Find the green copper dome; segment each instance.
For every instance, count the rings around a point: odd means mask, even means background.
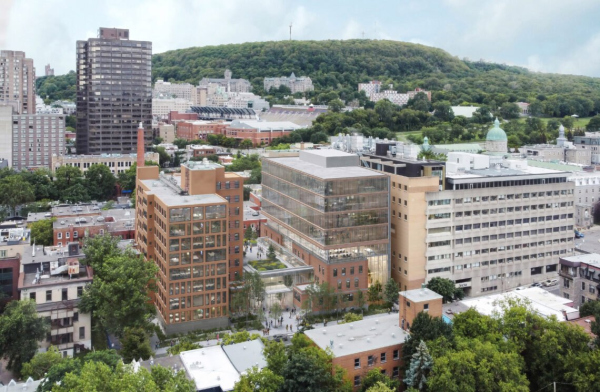
[[[507,141],[507,137],[505,131],[500,128],[500,123],[498,119],[496,118],[494,122],[494,127],[488,131],[486,139],[488,141]]]

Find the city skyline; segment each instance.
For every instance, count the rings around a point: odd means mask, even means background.
[[[289,1],[277,2],[266,0],[248,4],[237,0],[217,5],[204,2],[176,1],[167,7],[155,0],[138,0],[125,3],[111,0],[97,3],[75,2],[68,0],[17,2],[13,0],[0,0],[3,9],[9,11],[0,16],[0,49],[25,51],[34,60],[41,72],[43,64],[51,64],[59,75],[75,69],[75,40],[96,37],[97,26],[130,28],[133,40],[153,41],[154,53],[197,46],[289,39],[289,22],[293,21],[292,40],[357,39],[386,39],[418,43],[443,49],[458,57],[524,66],[536,71],[600,76],[600,31],[594,20],[600,13],[600,4],[591,0],[583,0],[575,7],[568,3],[555,1],[519,3],[515,0],[481,4],[472,0],[441,0],[424,4],[416,1],[380,2],[375,7],[359,2],[344,3],[344,7],[308,1],[298,5]],[[69,54],[57,58],[56,53]],[[226,27],[236,25],[236,29]]]

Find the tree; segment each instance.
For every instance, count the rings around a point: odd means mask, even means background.
[[[23,364],[21,372],[22,378],[26,379],[30,377],[35,380],[42,379],[52,366],[61,362],[63,359],[61,354],[55,346],[50,346],[46,352],[37,353],[29,362]]]
[[[148,327],[149,319],[154,313],[155,309],[149,297],[148,292],[157,290],[155,286],[151,284],[159,269],[152,263],[146,262],[142,256],[136,255],[131,252],[126,252],[119,255],[108,257],[104,260],[100,275],[95,276],[93,283],[87,286],[81,298],[80,309],[84,312],[93,312],[93,316],[97,319],[101,326],[121,337],[127,327]]]
[[[518,118],[521,112],[519,106],[513,103],[506,102],[501,105],[500,110],[500,115],[501,115],[503,119],[514,119]]]
[[[362,309],[365,305],[366,303],[364,293],[363,291],[359,289],[357,292],[356,299],[358,307]]]
[[[388,303],[390,307],[395,303],[397,303],[399,299],[399,293],[400,289],[398,283],[394,281],[391,277],[386,283],[383,290],[383,299]]]
[[[148,334],[142,327],[129,327],[124,330],[124,335],[121,342],[122,347],[119,353],[123,356],[123,360],[127,363],[131,362],[132,360],[141,358],[145,360],[150,358],[154,354],[151,349]]]
[[[244,233],[244,239],[248,240],[252,239],[253,233],[253,229],[251,225],[249,223]]]
[[[165,167],[165,164],[169,163],[171,159],[171,157],[164,147],[155,147],[155,151],[159,154],[159,163],[161,167]]]
[[[253,147],[254,145],[254,143],[249,139],[245,139],[240,142],[239,147],[241,149],[247,149],[249,153],[249,149]]]
[[[391,387],[386,386],[386,384],[382,382],[377,382],[376,384],[370,387],[367,391],[368,392],[393,392],[396,390],[389,388]]]
[[[106,200],[112,197],[115,191],[116,179],[109,168],[103,164],[92,164],[85,173],[85,177],[89,196],[94,200]]]
[[[568,383],[572,384],[575,391],[580,392],[600,392],[600,375],[597,370],[600,369],[600,349],[596,349],[586,353],[571,353],[563,360],[570,365],[569,366],[565,378]]]
[[[377,302],[381,300],[382,286],[380,282],[376,281],[375,283],[370,286],[369,287],[367,292],[368,300],[368,301],[372,303]]]
[[[34,187],[35,197],[37,201],[45,199],[54,200],[58,198],[56,187],[52,180],[52,174],[47,168],[39,168],[33,171],[23,171],[19,173],[22,178]]]
[[[438,339],[443,338],[448,342],[453,342],[454,337],[452,325],[445,322],[439,317],[431,317],[427,312],[419,312],[410,326],[410,336],[405,342],[402,348],[402,356],[405,358],[410,358],[416,352],[421,340],[426,342]]]
[[[272,318],[277,319],[282,315],[283,310],[279,302],[275,302],[271,305],[270,310],[270,314]]]
[[[267,341],[263,350],[264,355],[267,363],[267,367],[275,374],[282,375],[288,360],[288,358],[285,346],[283,342]]]
[[[328,102],[328,109],[333,112],[337,113],[341,112],[345,105],[343,101],[339,99],[334,99]]]
[[[445,303],[453,301],[455,298],[460,299],[465,295],[462,290],[456,288],[454,283],[452,280],[445,278],[435,277],[428,282],[426,287],[431,290],[435,292],[443,297],[443,302]]]
[[[238,332],[227,334],[222,337],[222,341],[224,345],[229,345],[259,339],[260,335],[256,333],[251,334],[247,331],[243,330]]]
[[[91,200],[90,196],[89,196],[87,188],[81,183],[78,183],[66,189],[60,193],[62,201],[67,201],[72,203],[76,203],[87,202]]]
[[[363,392],[368,391],[372,387],[380,383],[384,384],[387,387],[394,391],[398,390],[400,386],[400,382],[396,379],[392,379],[384,374],[382,374],[380,368],[375,368],[368,371],[361,381],[360,391]]]
[[[586,130],[591,132],[594,131],[600,131],[600,115],[595,115],[597,116],[592,117],[586,126]]]
[[[289,288],[293,285],[293,277],[290,275],[285,275],[283,279],[284,285]]]
[[[325,143],[328,142],[329,138],[324,132],[317,132],[311,135],[310,142],[314,144],[319,144],[325,142]]]
[[[249,299],[260,306],[262,303],[266,294],[266,286],[262,278],[258,272],[251,273],[244,273],[244,278],[245,282],[249,287]]]
[[[83,183],[83,175],[80,169],[76,167],[72,166],[60,166],[55,172],[56,181],[55,181],[57,189],[60,194],[69,188],[75,185]]]
[[[276,253],[274,247],[271,245],[269,245],[267,252],[267,258],[269,261],[273,261],[277,259]]]
[[[342,369],[333,369],[332,362],[332,356],[324,351],[316,347],[306,347],[294,352],[293,352],[283,371],[284,382],[279,391],[282,392],[295,392],[299,391],[308,392],[335,391],[351,391],[352,387],[343,378],[344,373]]]
[[[45,339],[46,335],[49,331],[49,325],[46,319],[39,317],[36,308],[35,302],[31,300],[16,300],[8,303],[5,308],[3,313],[0,317],[0,356],[8,361],[6,368],[14,371],[19,374],[24,363],[31,361],[38,349],[38,341]]]
[[[278,392],[284,381],[283,377],[275,373],[268,368],[264,368],[259,371],[257,366],[254,366],[246,373],[241,376],[239,381],[235,385],[233,391],[236,392]]]
[[[600,300],[594,300],[590,301],[587,301],[580,306],[579,311],[580,317],[582,317],[600,314]]]
[[[424,341],[421,340],[417,349],[413,355],[404,381],[408,387],[416,388],[417,390],[422,391],[426,388],[427,377],[433,365],[433,361],[426,345]]]
[[[2,191],[0,194],[0,204],[10,207],[12,213],[16,216],[16,207],[19,205],[30,202],[35,201],[35,194],[34,187],[23,179],[20,175],[14,175],[5,178],[0,181],[0,188]]]
[[[29,225],[31,232],[31,237],[36,245],[50,246],[54,244],[53,229],[53,225],[56,220],[55,217],[51,219],[45,219],[33,222]]]
[[[172,355],[176,355],[184,351],[188,351],[197,349],[202,347],[199,344],[195,343],[188,339],[182,339],[178,341],[178,343],[171,347],[167,349],[167,352]]]
[[[83,250],[85,257],[82,261],[83,264],[91,266],[93,268],[96,277],[103,275],[104,265],[105,260],[112,257],[120,255],[121,251],[118,247],[119,239],[108,234],[85,238]]]
[[[120,364],[122,360],[116,350],[109,349],[111,350],[103,350],[93,351],[86,354],[84,358],[85,362],[93,361],[97,362],[101,362],[109,366],[113,370],[117,368],[118,364]]]
[[[529,391],[529,383],[524,373],[524,363],[517,353],[511,352],[501,352],[493,343],[474,340],[459,340],[458,348],[447,353],[435,359],[428,383],[429,390],[436,391],[462,392],[467,391],[506,391],[525,392]]]
[[[116,369],[112,369],[104,363],[91,361],[84,364],[80,372],[67,373],[60,385],[55,385],[52,390],[58,392],[76,391],[131,392],[141,391],[150,392],[166,391],[171,392],[192,392],[196,390],[194,381],[186,379],[184,370],[175,373],[171,370],[155,365],[150,372],[141,366],[136,372],[131,366],[119,364]]]
[[[54,364],[49,370],[42,381],[38,388],[38,392],[47,392],[52,391],[53,387],[58,383],[62,383],[65,376],[70,373],[78,374],[81,370],[82,364],[82,360],[75,358],[66,358]]]

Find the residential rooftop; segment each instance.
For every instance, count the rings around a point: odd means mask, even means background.
[[[95,215],[72,217],[58,217],[53,224],[54,229],[62,228],[71,226],[78,227],[88,227],[106,224],[111,231],[126,229],[130,229],[134,227],[135,219],[135,209],[124,209],[119,208],[115,209],[96,211]]]
[[[197,390],[201,391],[205,390],[218,391],[229,391],[233,389],[236,382],[240,380],[240,375],[220,345],[187,351],[180,353],[180,358],[186,371],[190,377],[195,382]]]
[[[355,322],[330,326],[322,328],[305,331],[305,335],[311,339],[318,346],[324,350],[328,348],[332,351],[335,357],[341,357],[402,344],[407,338],[410,335],[399,326],[399,318],[397,314],[390,314],[375,318],[370,318]]]
[[[573,301],[551,293],[539,287],[531,287],[520,290],[515,290],[504,293],[496,294],[474,298],[470,298],[460,301],[444,305],[443,308],[445,316],[450,319],[456,314],[463,312],[471,308],[473,308],[483,315],[492,316],[499,310],[499,302],[509,299],[516,299],[525,300],[529,302],[532,309],[538,314],[544,317],[548,317],[555,316],[558,321],[565,321],[565,312],[568,319],[579,318],[579,311],[572,307]]]
[[[169,207],[174,206],[192,206],[202,204],[220,204],[227,203],[226,199],[216,194],[188,195],[183,195],[176,189],[181,189],[178,182],[171,184],[167,183],[164,179],[156,179],[154,180],[140,180],[144,185],[148,187],[149,191],[147,192],[153,194]]]
[[[240,374],[243,374],[249,370],[254,366],[256,366],[260,369],[264,368],[268,365],[263,354],[264,345],[260,339],[257,339],[236,344],[221,346],[223,350],[233,365]]]
[[[562,257],[559,259],[573,263],[583,263],[594,266],[600,268],[600,254],[594,253],[590,253],[588,254],[579,254],[572,256],[566,257]]]
[[[75,274],[68,274],[68,264],[63,264],[50,271],[44,271],[40,273],[34,272],[27,272],[20,275],[19,288],[29,288],[33,287],[73,283],[91,281],[93,278],[93,272],[84,265],[79,265],[79,272]]]

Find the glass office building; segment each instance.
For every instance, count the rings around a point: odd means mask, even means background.
[[[389,180],[387,176],[358,166],[358,156],[334,150],[301,151],[300,157],[263,159],[263,199],[262,203],[263,213],[270,219],[268,226],[282,236],[282,245],[292,249],[294,244],[302,247],[326,264],[368,259],[369,279],[371,283],[378,281],[385,283],[389,276]]]

